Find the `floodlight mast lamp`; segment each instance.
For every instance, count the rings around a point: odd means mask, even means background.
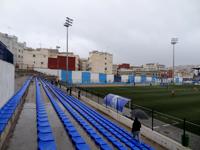
[[[68,17],[66,17],[66,21],[65,21],[64,25],[66,28],[66,86],[68,86],[68,29],[71,25],[72,26],[73,19],[72,19]]]
[[[178,42],[178,38],[173,38],[171,39],[171,43],[173,46],[173,71],[172,71],[173,85],[175,82],[175,77],[174,79],[175,71],[175,44],[179,43]]]

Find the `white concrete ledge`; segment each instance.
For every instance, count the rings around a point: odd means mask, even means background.
[[[191,149],[183,146],[179,143],[157,132],[143,125],[142,124],[141,133],[142,135],[148,138],[158,144],[170,150],[189,150]],[[122,124],[130,128],[132,128],[132,123],[134,122],[130,119],[114,111],[99,104],[91,100],[84,96],[81,96],[81,100],[98,110],[104,113],[112,118],[116,120]],[[77,96],[77,93],[73,92],[71,93],[75,96]]]

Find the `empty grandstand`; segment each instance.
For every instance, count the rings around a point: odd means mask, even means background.
[[[26,149],[52,150],[59,149],[73,149],[82,150],[97,149],[106,150],[117,149],[124,150],[128,149],[139,150],[153,150],[155,145],[153,143],[149,145],[144,142],[140,142],[133,138],[130,131],[125,128],[118,123],[111,120],[83,102],[76,98],[65,93],[66,92],[47,81],[40,78],[35,78],[29,77],[22,86],[16,93],[0,110],[0,123],[1,149],[7,149],[11,150],[16,148],[21,150]],[[55,117],[57,119],[51,119]],[[30,121],[30,124],[26,123]]]

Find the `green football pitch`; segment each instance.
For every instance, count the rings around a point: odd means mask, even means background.
[[[171,86],[167,87],[153,86],[149,86],[121,87],[97,87],[87,88],[89,91],[102,97],[104,97],[106,94],[111,93],[115,94],[129,98],[134,102],[132,103],[148,108],[153,109],[162,113],[163,113],[177,117],[181,119],[186,118],[187,121],[190,121],[197,124],[200,124],[200,86],[185,85],[183,86]],[[172,95],[171,91],[174,90],[176,95]]]

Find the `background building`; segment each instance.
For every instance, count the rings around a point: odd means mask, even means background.
[[[157,63],[148,63],[143,65],[143,70],[146,71],[155,71],[162,70],[166,70],[166,69],[165,65],[164,65]]]
[[[105,52],[93,51],[89,53],[88,68],[89,71],[99,73],[112,74],[113,59],[113,55],[109,53]]]
[[[113,64],[112,69],[112,74],[117,75],[118,73],[118,64]]]
[[[66,70],[66,56],[57,56],[57,58],[48,58],[48,68],[51,69],[57,69]],[[68,70],[72,71],[76,70],[76,58],[74,57],[69,56],[68,59]]]
[[[13,60],[14,58],[14,64],[16,68],[22,68],[23,64],[23,52],[26,47],[26,43],[24,41],[23,43],[19,42],[18,43],[18,38],[15,36],[7,35],[9,34],[0,33],[0,41],[6,45],[9,50],[10,50],[14,57]]]
[[[75,70],[80,70],[80,59],[79,55],[76,55],[72,52],[68,52],[68,56],[68,57],[70,60],[74,59],[75,61],[76,62],[70,61],[69,62],[69,66],[70,64],[71,63],[75,63],[70,65],[74,65],[73,69],[75,67],[74,71]],[[65,61],[66,59],[66,55],[67,53],[65,52],[60,52],[59,51],[58,56],[62,56],[65,57]],[[62,63],[65,63],[66,66],[66,61]]]
[[[39,49],[26,48],[25,50],[24,48],[23,59],[23,69],[27,69],[40,68],[47,68],[48,66],[48,54],[49,54],[47,49],[43,49],[37,48]]]
[[[82,58],[80,60],[80,70],[83,71],[87,71],[88,69],[87,65],[88,67],[88,59]]]

